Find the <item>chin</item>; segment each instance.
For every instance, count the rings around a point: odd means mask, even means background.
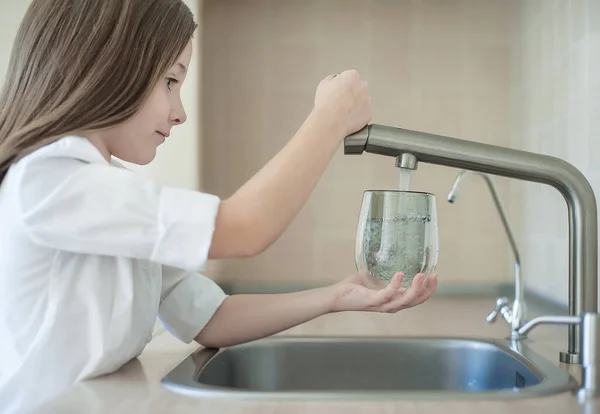
[[[139,153],[134,155],[128,154],[121,156],[114,154],[117,158],[122,160],[133,164],[140,165],[146,165],[155,159],[156,155],[156,149],[151,151],[146,151],[146,153]]]
[[[156,152],[153,152],[152,154],[145,157],[140,157],[140,159],[135,163],[141,165],[146,165],[153,161],[154,160],[156,156]]]

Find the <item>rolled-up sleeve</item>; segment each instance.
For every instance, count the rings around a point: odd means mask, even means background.
[[[213,280],[197,272],[186,271],[168,266],[162,266],[162,285],[161,302],[159,308],[159,318],[167,331],[180,340],[186,343],[191,342],[206,325],[223,302],[228,296]]]
[[[191,190],[160,186],[153,180],[129,170],[102,165],[63,160],[58,169],[52,169],[50,164],[37,169],[35,165],[24,170],[20,182],[20,195],[19,204],[21,221],[27,233],[35,243],[57,249],[78,253],[127,257],[150,260],[160,264],[190,270],[200,270],[205,266],[214,231],[220,200],[217,196]]]

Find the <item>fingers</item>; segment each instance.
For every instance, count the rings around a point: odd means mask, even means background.
[[[372,306],[379,306],[391,301],[398,292],[401,287],[402,281],[404,278],[404,274],[399,272],[394,275],[391,280],[389,284],[385,288],[378,291],[374,294]]]
[[[340,134],[335,134],[336,139],[346,136],[362,128],[370,122],[372,118],[372,112],[370,94],[368,83],[362,79],[357,70],[352,69],[336,74],[331,74],[321,81],[315,94],[315,113],[326,117],[334,126],[339,127]]]
[[[358,72],[355,70],[348,70],[338,73],[334,73],[329,75],[325,77],[322,81],[330,81],[339,76],[340,77],[344,77],[349,75],[354,76],[359,76]]]
[[[360,77],[360,75],[358,71],[354,69],[348,69],[350,70],[345,70],[341,72],[334,75],[334,77],[337,76],[341,77],[339,78],[343,78],[347,77],[359,79]]]
[[[328,83],[335,80],[336,81],[344,82],[348,85],[348,82],[356,82],[360,80],[360,74],[355,70],[347,70],[340,73],[331,74],[325,77],[320,83],[321,84]],[[362,83],[368,90],[368,85],[366,81],[361,81],[361,85]],[[369,105],[370,103],[370,95],[369,97]]]
[[[339,74],[335,73],[337,74],[331,74],[325,77],[322,81],[322,82],[325,81],[330,81],[339,75]]]
[[[393,313],[406,308],[414,306],[413,303],[420,299],[422,292],[427,290],[423,285],[425,275],[421,273],[414,277],[410,287],[403,293],[399,293],[393,299],[382,305],[382,311],[384,312]]]
[[[413,307],[419,305],[424,302],[431,297],[431,295],[435,292],[438,283],[438,279],[436,274],[431,274],[428,278],[425,286],[421,290],[418,296],[411,302],[406,304],[404,308]]]
[[[429,298],[435,291],[438,283],[438,279],[436,274],[431,274],[428,279],[425,287],[417,298],[413,306],[419,305]]]
[[[423,285],[425,274],[419,273],[414,277],[410,287],[406,292],[403,297],[403,302],[406,304],[410,303],[416,299],[423,289]]]
[[[437,274],[433,273],[428,277],[428,279],[426,284],[426,288],[429,290],[435,290],[435,287],[436,289],[438,283],[438,279]]]

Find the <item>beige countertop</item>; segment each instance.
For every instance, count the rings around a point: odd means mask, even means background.
[[[161,385],[160,379],[200,346],[183,344],[163,330],[158,330],[140,357],[132,361],[113,374],[79,383],[40,409],[41,413],[137,413],[201,413],[240,414],[285,412],[290,414],[303,413],[361,413],[366,412],[420,414],[430,413],[459,414],[522,414],[542,413],[547,414],[600,413],[600,398],[583,406],[579,405],[575,396],[570,392],[544,397],[510,400],[452,400],[422,401],[418,400],[372,401],[268,401],[262,400],[232,401],[184,396],[168,390]],[[280,335],[356,335],[379,336],[391,335],[420,336],[451,336],[485,338],[504,338],[508,332],[508,325],[499,319],[495,324],[487,324],[484,320],[494,304],[494,300],[443,298],[431,298],[427,304],[392,315],[371,313],[350,312],[328,315],[290,329]],[[572,373],[576,379],[580,378],[580,368],[558,363],[558,352],[566,347],[566,328],[561,326],[539,326],[531,332],[527,345],[550,361]]]

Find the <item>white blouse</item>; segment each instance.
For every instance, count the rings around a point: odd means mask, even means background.
[[[140,354],[151,337],[157,316],[170,333],[184,342],[190,342],[206,324],[227,296],[216,283],[199,273],[206,263],[220,200],[217,196],[163,186],[114,162],[109,163],[86,138],[70,136],[37,150],[12,166],[0,187],[0,413],[23,413],[55,396],[77,381],[112,372]]]

